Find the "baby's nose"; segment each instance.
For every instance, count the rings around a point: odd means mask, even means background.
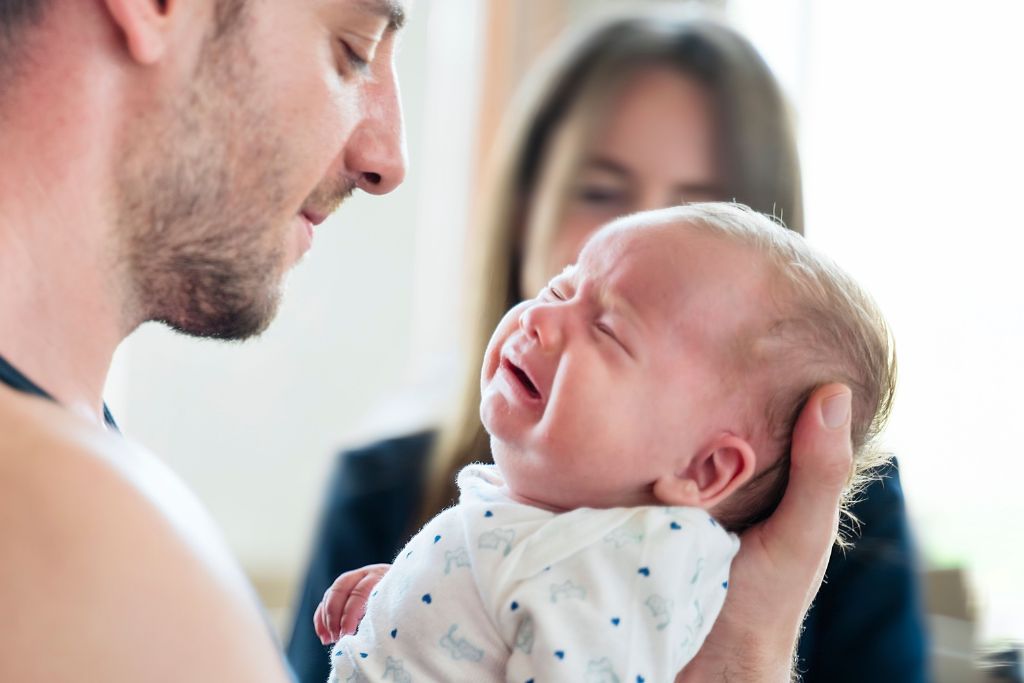
[[[561,310],[562,306],[556,304],[538,303],[527,308],[520,317],[520,327],[543,348],[555,348],[561,345],[564,338],[563,321],[564,315]]]

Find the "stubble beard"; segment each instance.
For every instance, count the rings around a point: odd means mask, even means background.
[[[220,35],[207,38],[196,73],[186,91],[129,125],[121,139],[118,173],[118,236],[130,317],[137,323],[155,320],[187,335],[235,340],[247,339],[264,331],[278,310],[290,220],[282,211],[286,199],[279,178],[287,177],[288,164],[281,154],[286,147],[263,118],[259,97],[258,70],[246,43],[244,15],[236,19],[238,25]]]

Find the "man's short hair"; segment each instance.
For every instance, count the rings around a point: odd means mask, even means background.
[[[39,21],[50,0],[0,0],[0,55],[4,54],[10,46],[15,43],[20,30]]]
[[[21,61],[18,52],[20,41],[25,31],[40,22],[52,0],[0,0],[0,98],[15,76]]]
[[[0,25],[6,30],[17,27],[20,22],[37,20],[42,12],[43,7],[49,0],[0,0]]]

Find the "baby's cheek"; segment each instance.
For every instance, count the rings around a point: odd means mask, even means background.
[[[481,383],[482,387],[494,377],[499,365],[503,346],[519,327],[519,319],[525,309],[531,301],[524,301],[509,310],[498,323],[487,345],[481,370]]]
[[[507,335],[501,333],[501,324],[492,336],[485,350],[481,371],[481,380],[482,386],[492,379],[497,371],[500,360],[502,346]]]

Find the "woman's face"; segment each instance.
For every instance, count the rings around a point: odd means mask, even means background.
[[[700,83],[667,67],[649,67],[627,78],[618,97],[612,99],[608,113],[599,120],[581,157],[581,167],[567,183],[545,182],[548,169],[558,163],[555,153],[547,153],[527,210],[526,256],[520,282],[524,296],[531,296],[544,287],[548,280],[576,259],[584,242],[598,227],[621,215],[688,202],[723,199],[716,151],[713,106],[708,94]],[[549,219],[543,207],[561,206],[554,219],[553,236],[547,239],[537,225]],[[550,150],[563,150],[557,139],[563,131],[555,131]],[[564,198],[551,196],[564,188],[569,194]]]

